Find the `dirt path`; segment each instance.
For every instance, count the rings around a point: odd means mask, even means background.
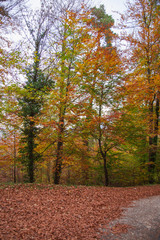
[[[107,230],[107,234],[105,234],[105,230],[104,228],[104,233],[101,239],[106,240],[138,240],[159,240],[160,238],[160,196],[153,196],[155,197],[150,197],[145,199],[141,199],[136,201],[133,201],[132,205],[128,208],[124,208],[124,210],[123,214],[120,218],[115,220],[110,223],[108,228]],[[127,225],[129,226],[128,231],[127,233],[123,233],[118,235],[115,235],[112,230],[118,226],[123,226],[123,224]]]

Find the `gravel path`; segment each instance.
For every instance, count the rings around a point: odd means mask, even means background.
[[[135,201],[133,201],[132,205],[128,208],[124,208],[124,211],[122,217],[111,222],[107,228],[108,229],[103,229],[104,233],[102,237],[102,240],[160,240],[160,196],[153,196],[155,197],[150,197],[148,198]],[[118,235],[113,233],[115,232],[112,230],[118,226],[124,226],[128,225],[129,227],[127,232],[126,233],[122,233]]]

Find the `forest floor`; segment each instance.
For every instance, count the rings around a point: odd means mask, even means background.
[[[153,196],[160,196],[160,185],[120,188],[110,187],[90,187],[80,186],[76,187],[72,186],[71,187],[50,185],[33,184],[18,185],[8,186],[0,185],[0,240],[29,240],[33,239],[38,240],[82,240],[105,239],[111,239],[109,236],[115,237],[113,239],[121,239],[120,236],[127,233],[131,226],[126,222],[116,222],[122,215],[125,209],[130,207],[133,201],[146,198],[149,198]],[[145,202],[141,207],[141,208],[145,207]]]

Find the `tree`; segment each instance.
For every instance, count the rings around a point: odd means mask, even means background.
[[[16,85],[9,85],[4,88],[4,93],[2,101],[3,102],[2,109],[1,120],[0,129],[1,147],[1,151],[2,155],[0,160],[3,162],[4,160],[4,166],[7,166],[8,163],[10,169],[13,169],[13,180],[15,183],[19,179],[18,174],[20,172],[18,166],[20,165],[18,161],[18,157],[19,153],[18,152],[19,148],[20,128],[22,123],[21,119],[18,115],[19,108],[17,98],[17,92],[16,94],[17,89]]]
[[[56,79],[55,95],[56,99],[55,103],[58,107],[59,116],[57,122],[57,147],[55,163],[55,167],[54,184],[59,184],[63,160],[64,146],[66,132],[71,132],[74,128],[78,128],[79,122],[83,120],[85,111],[87,119],[91,113],[86,108],[90,105],[89,109],[91,109],[92,101],[96,99],[95,93],[97,93],[101,87],[100,85],[106,77],[106,74],[110,72],[112,67],[116,65],[115,60],[115,53],[114,49],[110,47],[111,35],[109,38],[110,28],[111,25],[107,22],[107,27],[101,26],[94,26],[95,24],[91,11],[88,11],[86,7],[82,6],[82,10],[77,12],[73,10],[69,11],[67,10],[64,16],[60,30],[61,34],[60,44],[56,47],[61,51],[56,53],[56,57],[58,64],[57,70],[55,74],[57,81]],[[90,94],[90,88],[89,84],[94,85],[94,93]],[[105,37],[108,47],[101,43]],[[89,105],[86,105],[85,101],[88,103],[89,98]],[[75,118],[73,122],[73,118],[73,112]],[[108,32],[108,38],[106,37]],[[110,69],[108,72],[107,68]],[[113,58],[110,56],[113,55]],[[77,118],[76,116],[77,111]]]
[[[146,119],[148,124],[148,160],[149,182],[152,183],[154,182],[154,177],[155,165],[157,157],[158,145],[159,123],[159,118],[160,84],[160,77],[158,69],[159,67],[159,46],[160,48],[159,39],[159,6],[158,1],[154,0],[136,0],[133,4],[128,1],[128,7],[127,14],[122,16],[123,26],[130,21],[134,26],[134,30],[125,35],[124,39],[130,43],[130,51],[127,52],[131,55],[126,59],[130,61],[130,69],[125,82],[126,86],[127,96],[126,96],[129,102],[132,98],[132,101],[136,104],[141,107],[142,106],[147,109],[146,115]]]
[[[30,70],[27,72],[27,76],[28,80],[24,88],[25,90],[23,94],[25,96],[19,100],[19,103],[21,107],[20,112],[20,116],[22,117],[23,121],[23,132],[24,138],[23,136],[22,141],[24,145],[21,149],[22,158],[22,162],[27,168],[30,182],[34,182],[34,176],[35,162],[38,161],[41,156],[40,155],[35,149],[36,147],[36,138],[39,132],[39,128],[37,126],[37,118],[41,111],[42,106],[44,97],[42,96],[46,93],[47,89],[46,91],[47,84],[49,88],[49,85],[46,77],[40,70],[36,71],[36,78],[34,70]]]
[[[2,73],[7,71],[6,67],[14,66],[14,63],[15,65],[17,54],[14,58],[14,52],[8,52],[9,49],[8,49],[11,43],[12,42],[10,38],[8,38],[8,32],[13,32],[17,26],[17,22],[16,18],[17,14],[17,11],[21,4],[21,3],[25,4],[24,0],[12,0],[14,1],[8,0],[1,0],[0,3],[0,20],[1,34],[0,38],[1,42],[0,47],[0,67],[1,65],[3,69]]]
[[[14,1],[7,0],[3,0],[5,1],[0,1],[0,73],[1,71],[0,78],[0,100],[1,98],[0,107],[0,116],[1,117],[3,122],[3,113],[5,113],[5,109],[3,106],[5,105],[5,101],[7,101],[8,95],[8,86],[10,86],[18,76],[15,74],[20,68],[21,70],[22,60],[18,51],[14,49],[12,45],[13,43],[13,39],[11,39],[10,35],[15,32],[18,28],[17,19],[16,20],[17,14],[17,10],[22,2],[24,3],[24,1],[22,0],[12,0]]]
[[[24,137],[22,139],[24,145],[21,149],[22,157],[22,162],[27,168],[30,183],[35,181],[34,174],[35,166],[35,162],[39,160],[40,154],[35,150],[37,145],[36,143],[36,139],[38,135],[40,127],[38,127],[37,118],[40,115],[44,100],[44,96],[47,91],[51,88],[53,81],[48,77],[50,76],[40,69],[40,65],[42,61],[42,56],[43,50],[45,43],[46,38],[49,31],[48,20],[48,16],[44,10],[42,4],[41,10],[37,15],[37,19],[34,21],[35,25],[33,28],[33,22],[31,23],[32,20],[30,18],[26,19],[26,16],[24,16],[26,25],[32,39],[33,49],[34,47],[33,63],[26,71],[27,81],[24,87],[24,91],[23,96],[19,101],[21,108],[20,114],[23,119],[23,133]]]
[[[84,18],[86,19],[85,10],[83,9],[77,12],[74,10],[65,9],[64,15],[62,19],[61,26],[60,25],[61,38],[59,43],[58,50],[60,47],[60,51],[56,53],[58,61],[58,65],[56,73],[56,88],[57,94],[55,95],[58,108],[59,115],[57,121],[57,147],[55,165],[54,183],[59,184],[61,173],[63,160],[64,134],[67,129],[66,129],[65,125],[65,121],[69,123],[70,122],[69,118],[69,114],[73,111],[73,105],[76,98],[78,102],[78,85],[79,87],[78,78],[78,71],[77,66],[80,57],[83,51],[86,46],[84,41],[86,41],[85,35],[88,36],[86,30],[83,28]],[[70,129],[69,124],[66,124],[68,129]],[[72,117],[71,120],[72,123]]]
[[[113,38],[113,31],[112,33],[111,28],[114,24],[114,20],[111,15],[106,14],[105,10],[104,5],[100,5],[100,7],[98,8],[94,7],[93,9],[92,7],[92,25],[95,27],[105,31],[105,36],[104,43],[107,47],[111,46],[112,36]]]
[[[113,122],[116,115],[118,117],[119,114],[112,114],[114,103],[114,98],[116,86],[120,69],[119,68],[120,60],[116,48],[112,46],[112,42],[114,34],[112,33],[111,28],[114,22],[112,18],[105,13],[103,4],[99,9],[95,8],[92,8],[90,26],[94,34],[94,45],[90,46],[89,50],[83,59],[83,62],[80,68],[83,80],[83,84],[82,86],[84,93],[88,98],[87,100],[88,104],[85,108],[86,116],[83,127],[83,132],[87,135],[86,140],[90,136],[95,139],[98,143],[99,148],[98,149],[100,156],[103,160],[105,183],[106,187],[109,183],[109,179],[107,165],[107,151],[115,146],[115,143],[113,143],[113,138],[111,128],[112,128],[108,121],[113,117]],[[86,142],[88,146],[88,140],[84,142]]]
[[[19,165],[18,158],[19,140],[19,132],[17,129],[10,126],[5,126],[5,129],[2,130],[3,133],[0,140],[0,151],[1,155],[0,159],[1,171],[0,175],[6,175],[7,179],[11,174],[10,181],[13,181],[15,184],[19,179]]]

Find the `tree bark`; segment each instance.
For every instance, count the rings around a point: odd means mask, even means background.
[[[32,183],[34,182],[34,152],[33,154],[34,146],[34,139],[33,126],[34,124],[31,120],[30,122],[30,127],[29,131],[30,131],[28,138],[28,149],[29,157],[28,155],[29,161],[28,166],[29,182]]]
[[[106,157],[104,157],[103,161],[104,159],[104,170],[105,182],[105,186],[108,186],[109,184],[108,170],[107,168]]]
[[[16,135],[14,131],[14,160],[13,173],[14,183],[18,182],[17,181],[17,172],[16,161],[16,156],[17,158],[16,154],[17,156],[16,151]]]
[[[106,154],[107,153],[102,150],[101,139],[99,139],[99,147],[101,155],[103,159],[104,172],[105,182],[105,186],[108,186],[109,184],[109,179],[107,165]]]
[[[65,116],[67,105],[68,92],[68,88],[70,84],[70,76],[71,64],[70,64],[68,69],[69,71],[68,76],[66,76],[66,87],[65,84],[65,77],[64,79],[65,73],[65,66],[64,61],[62,61],[61,66],[62,76],[60,90],[60,96],[61,100],[60,102],[59,119],[59,123],[58,136],[57,149],[56,160],[54,178],[54,184],[59,184],[61,175],[63,158],[63,142],[64,126]],[[62,54],[66,53],[65,52],[66,44],[66,37],[64,33],[64,37],[62,47]],[[66,32],[66,29],[65,30]]]
[[[154,102],[150,103],[149,114],[150,112],[150,128],[149,145],[149,165],[148,169],[149,173],[149,183],[152,184],[154,183],[154,175],[156,159],[157,155],[158,137],[159,119],[159,107],[160,103],[159,98],[159,94],[158,92],[156,99],[155,98],[156,102],[155,107],[155,113],[154,111],[154,107],[153,103]],[[154,116],[155,114],[155,118]]]
[[[99,147],[101,155],[103,159],[104,172],[105,180],[105,186],[108,186],[109,184],[109,179],[107,165],[106,155],[106,151],[102,148],[102,131],[101,126],[102,128],[101,124],[102,108],[102,103],[104,94],[103,90],[104,86],[102,85],[101,94],[100,98],[101,97],[99,105],[99,141],[98,139],[99,143]]]
[[[59,124],[59,129],[57,147],[56,162],[55,167],[54,182],[54,184],[59,184],[61,175],[62,166],[63,150],[63,139],[64,123],[64,116],[62,117],[60,117]]]
[[[47,166],[47,170],[46,175],[47,173],[47,180],[49,184],[51,182],[50,173],[51,165],[51,161],[49,160],[48,159]]]
[[[155,118],[155,125],[154,130],[155,134],[154,139],[154,143],[156,150],[156,154],[157,152],[158,141],[158,137],[159,123],[159,117],[160,103],[160,91],[159,93],[158,91],[156,100],[155,113],[156,117]]]

